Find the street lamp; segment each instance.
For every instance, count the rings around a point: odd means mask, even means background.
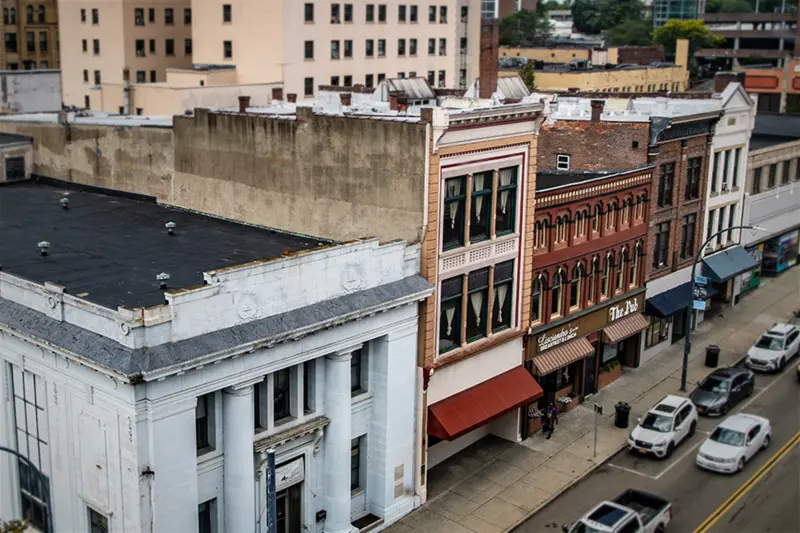
[[[691,273],[691,287],[688,311],[686,315],[685,338],[680,392],[687,392],[686,386],[689,354],[691,347],[690,337],[693,312],[693,306],[695,287],[695,282],[696,268],[703,251],[708,244],[719,235],[733,230],[750,229],[757,231],[767,231],[759,226],[743,225],[738,226],[733,226],[717,232],[707,238],[699,248],[695,256]]]
[[[21,461],[25,463],[27,467],[34,471],[39,479],[42,487],[42,492],[45,499],[47,514],[47,529],[46,533],[53,533],[53,520],[52,507],[48,485],[48,477],[32,463],[29,459],[13,449],[2,446],[0,446],[0,452],[7,452],[17,457]]]

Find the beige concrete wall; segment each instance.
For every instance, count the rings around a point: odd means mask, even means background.
[[[567,63],[576,59],[583,59],[587,60],[591,59],[591,50],[587,49],[545,47],[541,48],[530,48],[500,47],[500,57],[523,57],[532,60],[538,60],[553,63]]]
[[[237,83],[237,73],[235,69],[223,70],[193,70],[167,69],[167,84],[171,87],[193,87],[219,85],[233,85]]]
[[[543,90],[564,91],[574,88],[581,90],[598,90],[621,91],[627,87],[626,91],[637,92],[644,92],[662,90],[682,91],[687,88],[688,80],[688,71],[683,66],[646,68],[630,70],[599,70],[583,72],[578,71],[566,72],[554,72],[536,71],[535,76],[536,89]],[[499,76],[515,76],[519,75],[518,71],[500,70]]]

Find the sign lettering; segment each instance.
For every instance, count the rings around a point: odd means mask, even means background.
[[[562,328],[559,332],[551,334],[543,334],[538,337],[538,351],[540,352],[577,337],[578,327],[569,326]]]
[[[629,315],[638,311],[639,307],[637,299],[632,299],[621,303],[622,304],[611,306],[609,309],[609,323]]]

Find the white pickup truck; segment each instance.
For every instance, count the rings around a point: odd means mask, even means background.
[[[652,494],[632,489],[628,489],[613,500],[600,503],[587,513],[571,527],[564,525],[562,529],[566,533],[664,533],[671,519],[671,505],[669,501]]]

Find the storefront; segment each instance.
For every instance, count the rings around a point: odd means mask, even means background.
[[[794,230],[766,242],[764,245],[762,265],[764,272],[775,273],[779,273],[793,266],[797,263],[798,249],[798,244],[800,240],[800,230]]]
[[[735,305],[738,295],[736,291],[737,287],[736,278],[742,274],[756,269],[758,265],[753,257],[741,246],[734,246],[723,251],[703,258],[702,274],[708,281],[705,291],[708,297],[706,311],[706,317],[714,315],[729,305]]]
[[[764,249],[764,243],[751,247],[747,247],[746,251],[750,254],[757,266],[752,270],[744,273],[741,277],[741,295],[743,295],[759,286],[761,279],[761,273]]]
[[[527,419],[522,430],[526,437],[540,428],[539,415],[549,403],[554,403],[561,412],[570,409],[598,390],[615,380],[621,372],[621,366],[637,367],[639,363],[640,334],[648,325],[642,313],[644,306],[644,290],[635,295],[614,299],[581,314],[535,329],[527,339],[525,350],[526,367],[540,385],[543,393],[539,400],[527,406]]]

